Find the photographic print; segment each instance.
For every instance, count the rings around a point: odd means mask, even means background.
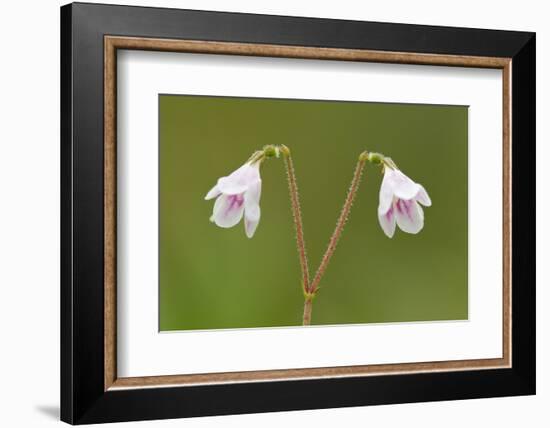
[[[160,94],[159,99],[159,237],[160,331],[281,327],[350,324],[424,322],[468,319],[468,106],[379,103],[318,100],[252,98]]]

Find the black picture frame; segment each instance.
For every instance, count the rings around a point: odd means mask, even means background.
[[[535,100],[535,33],[275,16],[76,3],[61,7],[61,420],[77,424],[338,407],[535,394]],[[279,381],[105,391],[104,384],[104,126],[104,35],[356,49],[434,54],[503,57],[512,59],[512,272],[512,368],[423,373],[340,378]]]

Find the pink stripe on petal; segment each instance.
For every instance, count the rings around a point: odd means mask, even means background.
[[[216,224],[221,227],[226,228],[232,227],[238,223],[243,216],[244,208],[244,198],[242,194],[238,195],[228,195],[222,194],[215,202],[213,212],[213,219]]]
[[[396,208],[396,221],[399,228],[405,232],[415,234],[422,230],[424,223],[424,219],[423,210],[417,202],[413,200],[407,201],[399,199],[395,204]]]

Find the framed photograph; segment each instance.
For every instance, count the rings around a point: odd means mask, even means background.
[[[61,332],[61,420],[75,424],[535,394],[535,37],[533,33],[75,3],[61,8],[61,193],[62,197]]]

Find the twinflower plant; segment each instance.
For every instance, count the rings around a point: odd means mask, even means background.
[[[256,152],[239,168],[227,176],[221,177],[206,195],[205,200],[216,199],[210,220],[218,226],[224,228],[229,228],[238,224],[243,217],[245,233],[248,238],[253,237],[260,220],[260,201],[262,181],[260,175],[260,169],[264,161],[270,158],[283,158],[285,166],[289,190],[290,202],[293,217],[298,257],[302,273],[301,284],[304,297],[303,325],[311,325],[313,302],[318,293],[321,280],[334,253],[348,219],[361,182],[363,172],[367,163],[380,167],[384,175],[382,181],[379,194],[378,219],[383,232],[392,239],[397,225],[404,232],[415,234],[420,232],[424,225],[424,213],[421,205],[427,207],[431,206],[431,200],[425,188],[408,177],[400,170],[392,159],[379,153],[363,151],[359,156],[348,191],[334,230],[314,276],[310,277],[296,175],[290,149],[284,145],[269,145]]]
[[[252,238],[258,225],[260,218],[260,204],[261,189],[260,166],[263,157],[253,155],[250,160],[228,176],[219,178],[215,186],[209,191],[205,197],[206,200],[216,198],[212,215],[210,220],[220,227],[225,228],[229,228],[237,225],[244,215],[244,224],[247,237]]]
[[[423,186],[413,181],[398,169],[394,162],[389,158],[385,158],[383,164],[384,172],[384,176],[380,190],[379,199],[378,216],[380,224],[387,237],[392,238],[395,231],[396,223],[402,231],[409,233],[415,234],[422,230],[424,223],[424,215],[423,210],[419,203],[425,206],[431,206],[431,199]]]

